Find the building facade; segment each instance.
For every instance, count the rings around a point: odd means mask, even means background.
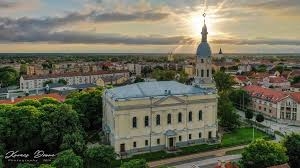
[[[133,84],[106,90],[103,97],[103,110],[104,114],[103,119],[103,126],[104,130],[107,134],[110,144],[115,148],[115,152],[121,155],[130,155],[142,152],[146,152],[157,151],[165,149],[170,150],[175,150],[176,148],[195,144],[206,143],[216,140],[217,134],[217,95],[215,89],[201,88],[183,84],[173,81],[161,81],[157,82],[145,82]]]
[[[295,93],[291,93],[279,91],[254,85],[252,85],[244,87],[244,90],[248,92],[250,94],[251,98],[251,103],[249,106],[249,108],[256,112],[264,114],[267,118],[275,119],[280,122],[291,124],[295,124],[300,125],[300,94],[299,92]]]
[[[96,71],[98,72],[78,73],[67,73],[59,74],[39,75],[21,76],[20,81],[20,89],[24,91],[29,90],[37,89],[39,88],[43,88],[44,83],[51,80],[53,83],[57,83],[61,78],[67,82],[67,85],[89,84],[96,84],[98,80],[102,80],[102,78],[113,78],[117,76],[120,77],[129,78],[129,72],[127,71],[113,71],[115,72],[107,71]]]

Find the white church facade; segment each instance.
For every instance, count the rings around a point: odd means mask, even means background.
[[[218,96],[212,80],[211,53],[209,45],[207,42],[207,31],[205,23],[202,32],[202,41],[197,50],[196,58],[197,62],[196,69],[197,71],[193,85],[187,85],[179,83],[175,81],[166,81],[144,82],[109,89],[104,92],[103,99],[103,129],[107,136],[110,144],[114,147],[116,153],[129,156],[137,153],[164,150],[175,150],[181,147],[198,144],[216,142],[217,138],[218,125],[217,118],[217,108]]]

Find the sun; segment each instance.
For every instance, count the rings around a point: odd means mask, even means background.
[[[191,36],[192,36],[197,39],[201,38],[201,33],[204,22],[204,19],[203,14],[198,13],[196,14],[192,14],[190,17],[189,22],[189,26],[191,30]],[[210,16],[206,16],[206,25],[208,29],[208,31],[210,35],[214,35],[215,33],[213,24],[212,19]]]

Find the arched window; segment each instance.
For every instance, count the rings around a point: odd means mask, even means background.
[[[178,123],[181,123],[182,121],[182,113],[180,113],[182,112],[178,113]]]
[[[144,123],[145,127],[148,127],[149,125],[149,116],[145,116]]]
[[[204,63],[204,61],[205,60],[201,59],[201,63]]]
[[[191,123],[192,119],[192,112],[190,111],[188,115],[188,119]]]
[[[204,77],[204,70],[202,68],[201,73],[201,77]]]
[[[132,126],[133,128],[137,128],[137,118],[135,117],[133,117],[132,122]]]
[[[199,110],[198,117],[199,120],[202,120],[202,110]]]
[[[160,116],[159,113],[156,117],[156,125],[160,125]]]
[[[172,120],[171,114],[168,114],[167,119],[167,123],[170,124],[171,124],[171,120]]]
[[[209,73],[209,69],[207,69],[207,77],[211,76],[210,75]]]

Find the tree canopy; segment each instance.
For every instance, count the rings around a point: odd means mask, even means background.
[[[116,154],[114,151],[113,147],[104,145],[101,145],[93,147],[87,149],[84,153],[85,163],[86,166],[90,168],[99,168],[97,167],[106,168],[110,168],[111,166],[112,161],[116,159]]]
[[[6,66],[8,67],[4,67],[0,68],[0,87],[6,87],[12,85],[16,85],[19,78],[19,73],[12,67]]]
[[[232,76],[229,75],[231,74],[226,74],[226,73],[222,71],[220,71],[216,72],[213,76],[214,76],[214,78],[218,92],[222,92],[229,91],[233,88],[232,87],[234,84],[235,83]]]
[[[57,168],[83,168],[83,161],[81,157],[77,155],[71,150],[66,150],[59,153],[58,152],[57,158],[50,164],[53,166]]]
[[[287,149],[287,154],[289,158],[289,164],[291,167],[292,168],[299,168],[300,166],[300,134],[298,134],[292,133],[284,138],[283,144]]]
[[[278,143],[269,141],[266,141],[262,139],[258,139],[253,142],[248,146],[245,148],[243,153],[242,154],[241,164],[246,168],[254,168],[252,167],[259,168],[264,168],[268,167],[282,164],[287,163],[288,159],[286,152],[287,151],[285,147]]]
[[[132,160],[128,161],[130,162],[124,162],[121,166],[120,168],[149,168],[145,159],[134,159]]]

